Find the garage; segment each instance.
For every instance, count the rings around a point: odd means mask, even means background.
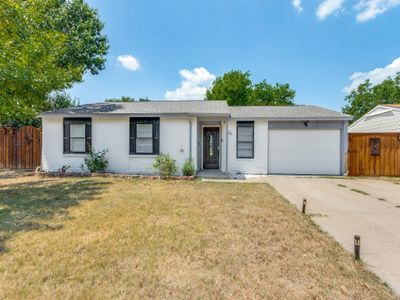
[[[340,129],[292,129],[288,130],[280,129],[269,129],[268,152],[268,168],[270,174],[286,174],[309,175],[340,175],[341,171],[341,160]]]

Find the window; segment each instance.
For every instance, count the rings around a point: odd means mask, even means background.
[[[159,154],[159,118],[130,118],[130,154]]]
[[[64,153],[88,153],[91,145],[91,118],[64,118]]]
[[[380,154],[380,138],[370,138],[371,154],[373,156],[379,156]]]
[[[254,122],[252,121],[238,121],[237,124],[237,158],[254,158]]]

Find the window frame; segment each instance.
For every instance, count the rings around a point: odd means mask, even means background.
[[[253,121],[237,121],[236,132],[236,158],[239,159],[254,159],[255,154],[254,143],[254,132],[255,122]],[[252,132],[252,142],[240,142],[239,139],[239,128],[241,124],[251,124]],[[239,143],[247,143],[252,145],[252,156],[239,156]]]
[[[63,121],[63,154],[88,154],[92,145],[92,122],[91,118],[64,118]],[[85,125],[85,151],[71,151],[71,132],[70,125],[72,125],[73,124],[78,124]],[[68,131],[68,136],[67,133],[67,129]],[[67,128],[68,125],[68,130]]]
[[[131,117],[129,121],[129,155],[160,155],[160,117]],[[152,124],[152,152],[136,152],[137,129],[136,124]]]

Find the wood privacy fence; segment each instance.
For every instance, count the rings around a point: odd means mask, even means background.
[[[26,126],[24,127],[18,128],[0,127],[0,168],[19,169],[34,169],[41,164],[41,144],[42,134],[41,129],[30,126]]]
[[[348,175],[353,176],[400,176],[400,133],[349,133],[349,140],[348,163]]]

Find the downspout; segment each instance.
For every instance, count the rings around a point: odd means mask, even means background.
[[[191,161],[192,157],[192,121],[190,117],[189,119],[189,158]]]
[[[226,169],[225,173],[228,174],[228,137],[229,133],[228,128],[228,120],[229,118],[227,117],[225,122],[226,132],[225,145],[226,151],[225,158],[226,162],[225,165]]]

